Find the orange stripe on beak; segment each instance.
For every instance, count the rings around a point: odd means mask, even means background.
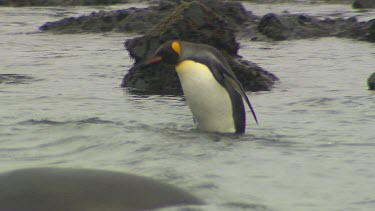
[[[162,61],[162,57],[158,56],[159,57],[155,57],[148,60],[143,63],[144,65],[148,65],[157,63]]]

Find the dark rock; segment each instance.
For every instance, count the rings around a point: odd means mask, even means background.
[[[375,1],[373,0],[355,0],[352,6],[354,7],[352,8],[360,9],[371,8],[375,8]]]
[[[145,8],[132,8],[114,11],[106,11],[94,12],[88,15],[77,17],[72,17],[53,22],[48,22],[41,26],[39,30],[48,31],[55,33],[92,33],[114,31],[119,32],[144,34],[148,31],[172,10],[177,6],[181,4],[181,0],[159,0],[155,5]],[[228,2],[213,0],[199,0],[220,15],[230,26],[232,28],[239,32],[244,29],[244,26],[248,26],[249,22],[253,24],[252,19],[260,19],[256,16],[252,15],[251,11],[246,11],[240,2]],[[252,34],[257,33],[252,30]],[[191,0],[187,0],[186,2],[191,2]],[[254,28],[255,24],[251,27]]]
[[[31,81],[36,80],[31,76],[27,75],[15,74],[0,74],[0,84],[19,84],[28,83],[31,79]]]
[[[276,15],[272,13],[264,16],[261,20],[259,24],[259,31],[264,34],[268,37],[277,40],[284,40],[297,39],[321,37],[325,37],[330,35],[331,30],[328,29],[328,26],[318,19],[310,16],[304,15]]]
[[[128,0],[68,0],[70,1],[62,0],[0,0],[0,6],[82,6],[97,5],[101,5],[122,4],[127,3],[130,1]]]
[[[213,2],[207,2],[206,5],[208,5],[218,14],[224,19],[230,28],[234,29],[234,32],[237,37],[254,40],[261,40],[265,37],[259,32],[258,28],[257,28],[261,18],[257,16],[253,15],[251,11],[247,11],[241,3],[237,2],[228,2],[220,1],[220,3]]]
[[[268,37],[276,41],[297,39],[325,37],[332,36],[349,38],[353,38],[366,41],[374,42],[375,38],[375,19],[365,22],[358,22],[356,18],[341,19],[343,18],[333,19],[327,18],[323,20],[311,16],[305,15],[288,14],[282,15],[278,15],[271,13],[264,16],[261,20],[258,26],[259,31]]]
[[[39,29],[43,31],[49,31],[55,33],[93,33],[115,31],[115,32],[136,33],[145,33],[164,17],[168,9],[164,8],[161,6],[151,6],[147,8],[133,8],[111,11],[107,11],[93,12],[89,15],[67,18],[54,22],[48,22],[41,26]]]
[[[364,41],[375,42],[375,19],[373,19],[367,22],[364,22],[365,28],[364,26],[365,30],[364,28],[365,34],[364,32],[363,39]]]
[[[366,24],[368,28],[367,32],[364,37],[365,42],[366,41],[375,42],[375,19],[374,19],[370,21]]]
[[[373,20],[366,22],[358,22],[355,18],[343,19],[342,18],[332,19],[328,18],[323,20],[312,16],[296,14],[281,14],[283,15],[270,14],[260,17],[253,15],[251,11],[247,11],[241,3],[212,0],[198,0],[216,14],[220,14],[220,19],[227,24],[227,27],[233,29],[236,36],[244,39],[270,41],[271,40],[286,40],[323,37],[332,36],[352,38],[367,41],[374,42],[374,31]],[[89,33],[108,32],[113,31],[117,32],[145,34],[147,32],[162,19],[170,14],[176,6],[181,5],[183,1],[179,0],[158,0],[155,5],[145,8],[134,8],[112,11],[106,11],[94,12],[89,15],[67,18],[54,22],[48,22],[41,26],[39,30],[57,33]],[[192,0],[187,0],[184,2],[192,2]]]
[[[340,31],[336,34],[337,37],[352,38],[364,41],[373,42],[375,42],[375,19],[369,21],[359,22],[354,18],[352,18],[347,20],[352,20],[352,22],[347,22],[347,24],[343,24],[344,26],[344,30]]]
[[[150,39],[154,39],[149,41],[141,38],[137,38],[131,41],[128,41],[124,44],[129,51],[131,56],[138,62],[140,58],[146,58],[152,55],[156,49],[158,47],[166,41],[174,39],[192,42],[204,43],[225,51],[224,53],[231,55],[236,53],[239,49],[239,45],[235,40],[234,32],[222,18],[216,13],[205,5],[197,1],[189,3],[185,3],[175,8],[146,34],[144,37]],[[147,48],[144,47],[146,44]]]
[[[116,172],[99,170],[59,168],[37,168],[35,169],[23,169],[11,172],[0,174],[0,210],[5,211],[32,211],[61,211],[104,210],[108,211],[131,210],[153,210],[161,207],[192,204],[202,204],[201,200],[182,190],[173,186],[148,178],[135,175]]]
[[[331,35],[331,29],[334,22],[327,21],[323,21],[313,17],[305,15],[295,15],[291,14],[283,15],[278,15],[271,13],[264,16],[261,20],[258,28],[260,32],[264,34],[268,37],[274,40],[278,41],[283,40],[298,39],[307,38],[326,37]]]
[[[252,62],[237,57],[237,58],[228,60],[229,64],[235,72],[236,76],[243,86],[245,90],[256,91],[261,91],[270,90],[275,83],[275,82],[279,80],[275,75],[267,71],[258,65]]]
[[[369,90],[375,90],[375,73],[372,73],[368,79],[367,83],[369,88]]]
[[[270,90],[273,84],[278,80],[277,77],[254,64],[250,62],[242,60],[237,54],[239,47],[238,43],[235,41],[234,30],[230,28],[226,22],[214,11],[201,2],[194,1],[190,3],[185,3],[178,6],[146,35],[125,41],[125,46],[129,52],[130,56],[135,59],[135,65],[143,60],[150,57],[160,45],[169,40],[182,40],[190,42],[208,44],[218,49],[227,59],[232,68],[239,80],[243,83],[245,90],[259,91],[260,90]],[[162,64],[144,68],[130,69],[128,73],[123,80],[122,86],[129,87],[149,93],[166,94],[181,94],[182,90],[174,66],[161,63]]]

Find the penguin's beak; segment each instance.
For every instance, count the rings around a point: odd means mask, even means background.
[[[162,61],[162,57],[161,56],[158,56],[154,57],[138,64],[132,67],[134,68],[131,69],[135,69],[133,70],[145,67],[149,65],[155,64],[160,62]]]
[[[144,62],[143,65],[145,65],[145,66],[158,63],[162,61],[162,57],[161,56],[158,56],[154,57]]]

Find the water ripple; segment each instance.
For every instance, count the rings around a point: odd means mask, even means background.
[[[303,99],[303,100],[296,102],[292,102],[287,104],[288,106],[301,105],[305,105],[311,107],[326,105],[328,105],[332,103],[333,102],[337,101],[337,98],[321,97],[317,97],[315,98]]]
[[[31,81],[35,81],[36,79],[29,75],[15,74],[0,74],[0,84],[22,84],[27,83]]]
[[[70,121],[56,121],[44,119],[42,120],[38,120],[32,119],[20,122],[17,124],[24,125],[56,125],[75,124],[113,124],[120,125],[124,124],[120,122],[115,122],[101,119],[96,117],[91,117],[93,118],[82,119],[84,120]]]
[[[249,210],[264,211],[268,211],[273,210],[268,207],[264,205],[260,204],[247,203],[239,202],[231,202],[223,204],[223,206],[227,207],[232,209],[235,208],[243,210]]]

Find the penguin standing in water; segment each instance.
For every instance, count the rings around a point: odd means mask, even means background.
[[[154,56],[141,64],[143,66],[164,62],[175,65],[176,71],[180,80],[187,103],[194,117],[198,129],[203,131],[225,133],[244,133],[246,126],[246,115],[243,100],[245,100],[250,109],[257,124],[258,124],[257,118],[248,98],[242,86],[235,76],[232,70],[224,57],[214,48],[208,45],[191,43],[180,41],[169,41],[164,44],[155,52]]]

